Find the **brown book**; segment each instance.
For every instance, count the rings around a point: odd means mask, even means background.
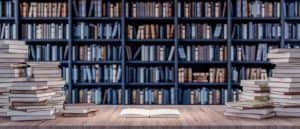
[[[11,106],[13,107],[24,106],[43,106],[48,105],[48,101],[43,101],[39,102],[12,102]]]
[[[50,89],[42,89],[38,90],[11,90],[10,93],[13,94],[36,94],[47,93],[54,92]]]
[[[91,117],[96,115],[96,112],[91,112],[89,113],[63,113],[63,116],[66,117]]]

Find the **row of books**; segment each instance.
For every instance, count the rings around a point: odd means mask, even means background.
[[[125,73],[127,78],[127,81],[130,82],[147,83],[149,82],[153,83],[168,82],[174,82],[174,76],[175,74],[174,67],[168,66],[152,66],[148,67],[136,66],[127,66]]]
[[[75,39],[120,39],[121,37],[121,26],[119,22],[111,23],[100,23],[94,24],[96,23],[77,22],[79,23],[75,23],[73,27],[74,33],[74,35],[73,33]]]
[[[185,46],[179,46],[178,51],[178,56],[179,60],[186,61],[223,61],[227,60],[227,47],[223,45],[189,45]]]
[[[57,45],[49,43],[40,43],[42,44],[30,45],[29,46],[29,60],[36,61],[60,61],[67,60],[68,58],[68,47],[63,45]]]
[[[21,2],[20,5],[20,13],[21,17],[31,17],[35,18],[40,17],[46,18],[53,17],[67,17],[68,13],[68,3],[66,2],[34,2],[30,1],[28,2]]]
[[[241,39],[245,40],[250,39],[280,39],[281,35],[281,25],[278,23],[263,23],[247,22],[249,23],[235,24],[233,25],[232,36],[233,38],[237,39]]]
[[[178,17],[216,17],[225,17],[225,16],[227,12],[227,3],[222,1],[179,1],[177,7],[178,5]]]
[[[240,17],[280,17],[281,13],[281,5],[280,1],[269,1],[253,0],[255,1],[247,0],[235,0],[237,1],[233,2],[233,7],[235,7],[232,12],[233,12],[233,16]]]
[[[285,12],[287,17],[299,17],[300,15],[300,8],[299,10],[300,5],[300,1],[296,0],[289,0],[284,4],[286,4],[285,8],[286,12]]]
[[[180,24],[179,27],[179,34],[181,39],[226,39],[227,37],[227,24],[218,24],[198,23],[192,23],[188,24]]]
[[[300,39],[300,24],[298,23],[292,23],[286,22],[285,24],[284,22],[285,33],[284,38],[287,39]]]
[[[248,67],[243,66],[239,67],[233,67],[232,74],[232,81],[235,82],[239,82],[241,80],[265,80],[269,77],[270,73],[269,69],[265,68],[257,67]]]
[[[99,0],[98,0],[74,0],[72,4],[73,4],[73,8],[75,16],[80,17],[119,17],[121,16],[122,8],[121,10],[122,5],[120,1]]]
[[[129,17],[170,17],[174,16],[174,5],[172,1],[145,1],[129,1],[131,2],[126,2],[126,16]]]
[[[33,23],[31,24],[23,24],[21,25],[22,33],[21,32],[22,39],[33,40],[52,40],[56,39],[58,40],[69,39],[69,24],[57,23]]]
[[[1,0],[0,3],[0,18],[3,17],[10,18],[14,17],[15,13],[14,4],[15,6],[15,1],[13,0]]]
[[[256,45],[242,45],[232,46],[231,49],[231,55],[232,53],[231,60],[234,61],[267,61],[267,53],[272,49],[274,49],[278,47],[275,45],[269,45],[266,43],[260,43]]]
[[[92,61],[104,61],[108,60],[113,61],[121,60],[122,56],[122,50],[121,46],[113,45],[102,45],[92,44],[90,45],[86,45],[74,46],[72,47],[73,51],[74,54],[72,55],[73,59],[73,60]]]
[[[90,83],[97,82],[95,83],[101,82],[112,83],[116,83],[121,81],[121,76],[122,70],[121,65],[114,64],[108,65],[101,65],[97,64],[95,65],[74,65],[73,68],[72,76],[71,78],[74,83],[82,83],[86,82]],[[66,77],[64,78],[69,78],[68,75],[69,74],[65,74]],[[68,72],[68,69],[67,69],[63,72]]]
[[[158,45],[143,45],[136,47],[126,46],[126,56],[128,60],[132,60],[149,61],[172,61],[174,56],[175,48],[174,46]]]
[[[0,39],[14,39],[18,38],[16,36],[16,26],[15,24],[7,23],[0,23]]]
[[[221,83],[226,81],[227,74],[226,73],[226,69],[224,68],[215,68],[201,69],[199,70],[195,68],[189,67],[182,67],[178,68],[178,82],[181,83],[190,83],[194,82],[197,83],[208,82],[217,83]]]
[[[138,105],[142,104],[144,105],[159,104],[175,104],[175,88],[160,88],[162,89],[156,88],[157,89],[151,88],[145,88],[143,89],[125,89],[124,95],[125,99],[125,104],[134,104]],[[196,89],[179,89],[178,94],[178,104],[191,104],[206,105],[210,105],[225,104],[227,101],[227,96],[228,92],[227,89],[219,89],[201,88]],[[72,89],[72,103],[83,103],[104,104],[122,104],[122,90],[114,88],[99,88],[89,89]],[[240,90],[232,90],[232,97],[236,102],[239,98]]]
[[[138,25],[128,25],[127,28],[127,38],[130,39],[170,39],[174,37],[174,25],[172,24],[140,24]]]

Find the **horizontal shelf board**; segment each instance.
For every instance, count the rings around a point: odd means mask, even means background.
[[[76,21],[119,21],[122,19],[119,17],[73,17],[72,19]]]
[[[181,64],[190,65],[194,65],[192,64],[197,65],[202,65],[200,64],[207,65],[213,65],[217,64],[222,65],[226,65],[227,63],[227,61],[180,61],[177,63]]]
[[[79,82],[79,83],[72,84],[75,86],[85,87],[85,85],[87,89],[88,87],[89,86],[96,87],[107,86],[105,87],[117,86],[121,86],[121,83],[83,83]]]
[[[232,64],[235,65],[274,65],[272,63],[265,61],[232,61]]]
[[[127,39],[126,42],[131,43],[166,43],[167,42],[168,43],[176,41],[173,39]]]
[[[179,39],[179,41],[178,39],[179,43],[227,43],[227,40],[225,39]]]
[[[259,39],[261,40],[257,39],[233,39],[232,42],[235,43],[280,43],[280,39]]]
[[[78,43],[120,43],[121,41],[121,39],[74,39],[73,42]]]
[[[152,20],[159,21],[173,21],[176,19],[173,17],[129,17],[125,19],[128,21],[154,21]]]
[[[125,84],[128,86],[153,86],[151,87],[159,86],[173,86],[176,84],[174,83],[160,82],[157,83],[153,82],[137,83],[139,82],[130,82]]]
[[[249,21],[264,22],[279,22],[280,21],[280,17],[234,17],[232,18],[233,22],[242,21]]]
[[[180,21],[186,22],[191,21],[196,22],[203,21],[218,22],[223,22],[221,21],[226,22],[227,20],[227,18],[225,17],[191,17],[187,18],[185,17],[181,17],[177,19]]]
[[[73,61],[73,64],[77,64],[75,65],[82,64],[92,64],[90,65],[97,64],[120,64],[123,62],[121,61]]]
[[[134,64],[149,65],[174,65],[174,61],[126,61],[126,64]]]
[[[196,82],[193,82],[189,83],[178,83],[179,86],[202,86],[200,87],[207,86],[227,86],[227,83],[217,83],[203,82],[204,83],[198,82],[200,83]]]
[[[286,39],[285,42],[288,43],[300,43],[300,39]]]
[[[36,39],[34,40],[24,40],[28,43],[68,43],[68,40],[58,40],[44,39]]]
[[[0,21],[14,21],[16,19],[13,17],[0,17]]]
[[[52,17],[54,18],[48,17],[49,18],[45,17],[30,17],[22,18],[21,16],[20,20],[29,21],[68,21],[68,17]]]
[[[285,20],[288,21],[299,21],[300,19],[300,17],[286,17]]]

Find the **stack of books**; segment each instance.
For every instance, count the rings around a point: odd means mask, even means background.
[[[51,102],[53,102],[53,105],[57,112],[59,112],[62,108],[63,110],[63,106],[66,96],[65,98],[64,86],[66,82],[62,79],[61,75],[61,71],[59,67],[60,63],[58,62],[27,62],[27,63],[29,66],[28,71],[31,71],[30,75],[28,75],[35,79],[33,80],[40,81],[46,81],[47,83],[46,85],[52,90],[56,93],[51,97]]]
[[[240,84],[243,89],[240,100],[245,100],[262,101],[269,101],[269,96],[270,90],[268,86],[268,81],[266,80],[241,80],[241,82]]]
[[[97,111],[99,110],[96,108],[94,104],[66,104],[64,107],[64,108],[63,112],[62,110],[63,116],[68,117],[86,117],[95,116]]]
[[[51,98],[55,93],[47,86],[47,82],[45,81],[38,81],[32,80],[28,78],[15,78],[15,80],[11,82],[9,97],[11,105],[8,114],[11,118],[11,120],[19,121],[32,120],[39,120],[54,119],[55,117],[54,112],[55,114],[55,110],[50,104],[49,106],[49,101]]]
[[[268,81],[266,80],[242,80],[241,83],[242,88],[243,86],[243,91],[241,97],[241,101],[237,102],[229,103],[226,104],[226,108],[224,114],[224,115],[229,116],[241,117],[244,118],[261,119],[273,117],[275,114],[273,111],[273,103],[269,101],[269,94],[270,92],[268,86]]]
[[[8,116],[7,113],[9,109],[9,98],[8,94],[9,90],[10,82],[14,77],[20,77],[25,76],[25,71],[23,68],[24,64],[20,64],[24,62],[25,62],[28,51],[25,42],[19,41],[5,40],[1,40],[0,43],[0,116]],[[11,68],[11,64],[16,64],[12,66]]]
[[[275,111],[277,116],[281,116],[300,117],[300,82],[300,49],[287,49],[281,48],[283,49],[277,49],[271,50],[269,54],[268,55],[270,62],[276,65],[270,78],[269,87],[270,85],[270,93],[271,91],[270,97],[275,106],[274,111]]]

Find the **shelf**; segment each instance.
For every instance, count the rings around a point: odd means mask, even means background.
[[[171,43],[172,42],[173,44],[174,40],[175,39],[141,39],[143,40],[139,39],[130,39],[126,40],[126,42],[131,43]]]
[[[179,61],[178,64],[185,65],[226,65],[227,63],[227,61]]]
[[[121,40],[119,39],[74,39],[73,42],[76,43],[121,43]]]
[[[232,61],[232,64],[235,65],[256,65],[254,66],[259,65],[270,65],[268,66],[273,65],[272,63],[265,61]]]
[[[121,18],[115,17],[73,17],[72,19],[75,21],[121,21]]]
[[[173,22],[175,18],[173,17],[165,17],[167,18],[161,17],[162,18],[158,17],[138,17],[132,18],[134,17],[128,17],[130,18],[126,18],[126,21],[130,21],[135,22],[133,21],[141,22],[145,21],[145,22],[149,21],[153,21],[153,20],[161,22],[166,21],[164,22],[169,22],[167,21],[172,22]]]
[[[76,87],[81,87],[85,88],[96,87],[120,87],[121,85],[121,83],[74,83],[76,84],[72,84]]]
[[[174,83],[162,82],[154,83],[156,82],[147,82],[143,83],[135,82],[131,82],[127,83],[127,86],[137,86],[141,87],[148,86],[146,87],[152,86],[150,87],[163,86],[167,86],[169,87],[172,86],[170,87],[174,86]]]
[[[265,17],[267,18],[259,17],[233,17],[232,20],[234,22],[239,22],[237,21],[244,22],[254,21],[257,22],[280,22],[280,17],[276,18],[278,17]]]
[[[178,85],[182,87],[190,86],[194,86],[205,87],[205,86],[210,87],[220,87],[224,88],[224,86],[227,86],[227,83],[217,83],[203,82],[204,83],[199,82],[199,83],[192,82],[190,83],[179,83]]]
[[[68,17],[58,17],[54,18],[56,17],[50,18],[40,17],[32,18],[34,17],[30,18],[32,17],[29,17],[25,18],[20,18],[20,20],[25,21],[42,21],[51,22],[49,21],[54,22],[59,22],[63,21],[67,22],[68,21]]]
[[[4,17],[0,17],[0,21],[2,22],[3,21],[9,22],[7,21],[11,22],[14,22],[15,20],[15,18],[13,17],[8,18]]]
[[[73,61],[73,64],[78,65],[87,65],[102,64],[119,64],[123,63],[120,61]]]
[[[174,61],[126,61],[126,64],[133,65],[174,65]]]
[[[300,17],[286,17],[285,20],[288,21],[294,21],[297,22],[295,21],[299,22],[300,18]]]
[[[213,44],[220,43],[227,43],[227,40],[225,39],[179,39],[179,41],[177,42],[182,43],[215,43]]]
[[[300,43],[300,39],[289,39],[284,41],[287,43]]]
[[[68,40],[50,40],[44,39],[46,40],[42,39],[37,39],[35,40],[24,40],[28,43],[68,43]]]
[[[280,39],[259,39],[261,40],[253,39],[233,39],[232,42],[234,44],[238,44],[253,43],[269,43],[273,44],[278,43],[279,44],[280,43]]]
[[[196,17],[192,18],[180,17],[182,18],[178,18],[179,22],[226,22],[227,20],[227,18],[225,17],[218,17],[220,18],[212,17]]]

